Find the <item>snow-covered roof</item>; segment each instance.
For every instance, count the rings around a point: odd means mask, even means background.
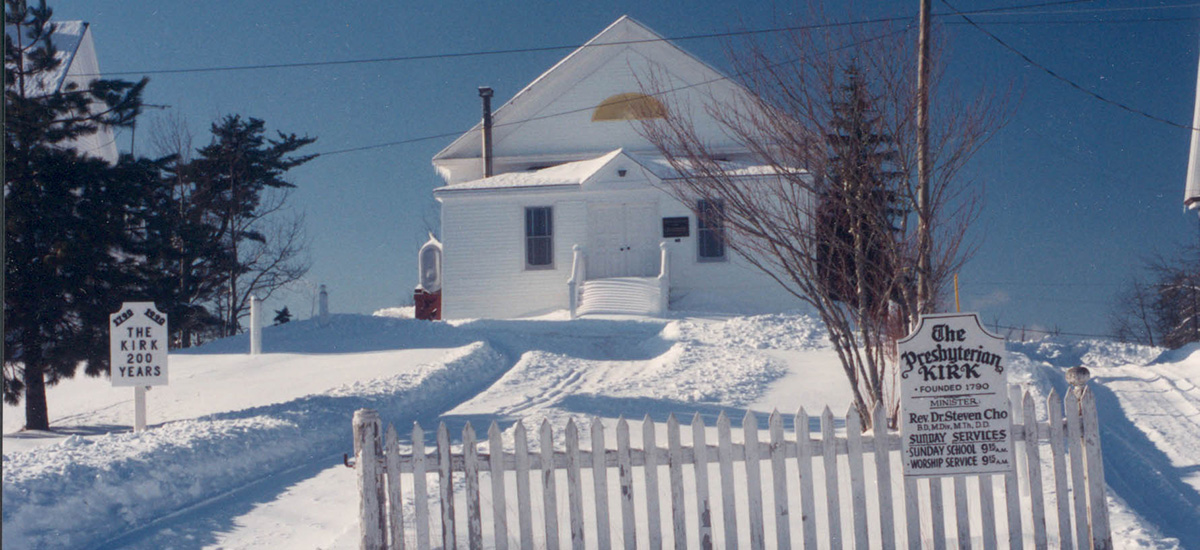
[[[642,154],[617,149],[596,157],[579,161],[569,162],[535,170],[511,172],[458,184],[444,186],[434,190],[435,195],[450,193],[556,187],[579,187],[598,180],[605,174],[612,171],[608,167],[641,168],[648,180],[664,180],[677,179],[682,176],[665,158],[655,155]],[[733,161],[718,161],[726,174],[736,177],[752,177],[773,175],[779,173],[771,166]]]
[[[88,29],[88,23],[81,21],[59,21],[52,23],[53,29],[50,39],[56,50],[55,56],[60,62],[54,70],[37,74],[35,78],[26,80],[24,88],[26,96],[44,95],[60,91],[65,82]],[[32,28],[22,26],[22,36],[18,36],[16,25],[5,25],[5,34],[13,39],[14,43],[23,48],[28,49],[33,45]]]
[[[451,191],[459,191],[557,186],[579,186],[589,179],[617,157],[624,154],[620,148],[598,157],[574,162],[570,162],[536,170],[521,172],[511,172],[459,184],[445,186],[435,189],[435,194]]]
[[[716,161],[726,175],[734,177],[751,177],[776,175],[780,172],[773,166],[740,161]],[[660,156],[630,154],[631,157],[651,171],[657,177],[664,180],[677,179],[683,176],[675,169],[667,159]],[[687,165],[687,161],[683,159],[682,164]]]

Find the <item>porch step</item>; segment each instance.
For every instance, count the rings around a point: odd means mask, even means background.
[[[659,302],[661,294],[657,277],[619,277],[584,281],[580,303],[576,315],[601,314],[658,315]]]

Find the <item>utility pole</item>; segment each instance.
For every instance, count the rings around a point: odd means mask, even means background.
[[[931,0],[921,0],[919,13],[920,25],[918,44],[917,121],[918,222],[917,313],[928,313],[932,299],[931,276],[931,262],[932,248],[930,206],[930,168],[928,126],[930,61],[929,56]]]
[[[135,116],[131,124],[130,149],[130,155],[135,157],[135,150],[134,152],[136,132],[137,117]],[[141,109],[147,108],[166,109],[171,107],[170,105],[142,104]],[[139,109],[138,115],[142,114]]]

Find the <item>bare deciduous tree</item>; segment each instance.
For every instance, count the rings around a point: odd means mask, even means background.
[[[1186,249],[1177,257],[1158,256],[1146,262],[1150,282],[1134,278],[1117,295],[1110,316],[1111,329],[1114,337],[1123,341],[1162,346],[1174,349],[1189,343],[1200,341],[1200,245]]]
[[[747,177],[728,161],[728,152],[713,148],[697,128],[698,117],[684,104],[665,71],[656,73],[642,87],[668,104],[666,117],[643,121],[642,130],[680,176],[667,181],[668,191],[687,205],[720,204],[729,247],[811,307],[824,323],[853,392],[854,405],[868,425],[875,403],[883,403],[893,416],[897,402],[895,371],[890,365],[896,339],[917,322],[916,256],[916,67],[912,36],[880,25],[858,27],[814,25],[768,42],[754,40],[729,50],[736,80],[748,93],[730,96],[693,86],[687,92],[705,96],[703,112],[752,156],[771,175]],[[990,95],[966,103],[935,86],[929,140],[932,163],[929,214],[934,238],[931,283],[939,296],[970,252],[965,233],[978,212],[978,194],[960,178],[963,166],[1002,122],[999,105]],[[847,129],[847,88],[856,86],[867,101],[857,133]],[[860,158],[849,160],[857,134]],[[828,223],[839,223],[840,231],[826,231]],[[820,12],[805,22],[822,21]]]
[[[1140,343],[1155,346],[1161,339],[1158,332],[1158,325],[1155,312],[1156,294],[1152,286],[1139,279],[1132,279],[1117,295],[1110,318],[1112,334],[1115,339],[1125,342]]]

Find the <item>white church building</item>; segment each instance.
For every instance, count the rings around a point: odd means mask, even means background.
[[[23,93],[27,97],[43,96],[73,89],[84,90],[95,80],[99,79],[100,69],[89,23],[82,21],[55,21],[49,38],[55,49],[55,56],[60,62],[54,70],[36,74],[37,78],[25,80]],[[105,160],[114,165],[120,156],[112,128],[103,125],[95,131],[60,145],[65,148],[73,149],[82,154]],[[15,46],[27,52],[40,46],[33,41],[29,27],[22,27],[25,35],[18,35],[17,25],[5,25],[5,32]],[[96,105],[95,109],[102,109],[103,105]]]
[[[624,16],[540,76],[491,114],[489,88],[479,90],[485,105],[484,120],[433,157],[434,167],[447,184],[433,191],[441,209],[440,271],[441,318],[512,318],[568,309],[572,316],[600,313],[663,315],[669,310],[766,311],[794,308],[800,304],[779,285],[730,251],[720,216],[695,213],[719,213],[721,205],[679,200],[665,191],[676,173],[653,145],[640,134],[640,119],[661,117],[669,107],[689,109],[698,133],[735,169],[752,177],[763,172],[751,154],[706,117],[704,102],[714,97],[735,100],[747,91],[701,61],[630,18]],[[665,94],[642,92],[652,77]],[[421,254],[427,261],[439,255]]]

